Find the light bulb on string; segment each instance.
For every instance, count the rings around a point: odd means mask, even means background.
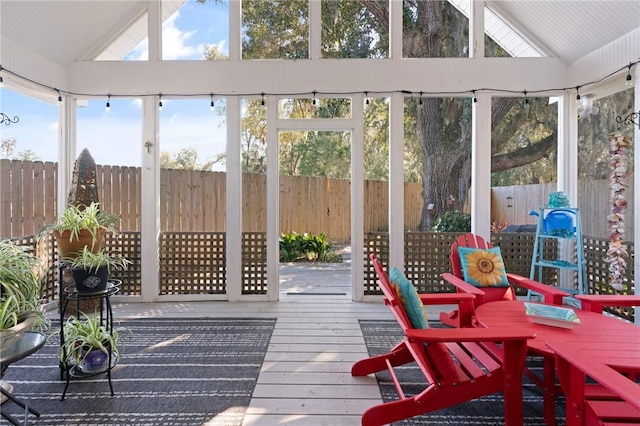
[[[473,95],[473,103],[477,103],[478,101],[476,95],[476,91],[474,90],[472,91]]]
[[[423,93],[421,90],[419,100],[419,107],[422,108],[423,104],[423,100],[422,95],[423,97]]]
[[[368,92],[366,91],[364,92],[365,96],[365,105],[367,105],[367,107],[370,103],[369,97],[368,96]]]
[[[631,62],[628,67],[628,71],[627,75],[625,79],[625,85],[628,86],[632,86],[633,84],[632,77],[630,73],[631,69],[633,65]]]
[[[3,88],[4,86],[4,81],[2,76],[0,76],[0,88]]]
[[[158,108],[161,112],[163,108],[162,96],[163,95],[159,94],[159,99]]]
[[[213,93],[210,93],[210,110],[213,111],[214,111],[215,107],[215,105],[213,97]]]
[[[57,101],[57,105],[59,106],[61,105],[63,100],[59,90],[56,89],[58,93]]]
[[[529,101],[527,96],[527,92],[525,89],[524,92],[523,91],[525,97],[523,103],[524,108],[529,108]]]
[[[263,93],[265,92],[261,93],[261,106],[265,106],[265,93]]]
[[[576,97],[576,101],[580,101],[581,97],[579,92],[580,86],[576,86],[576,93],[577,91]]]
[[[312,93],[313,95],[312,104],[315,108],[317,105],[317,99],[316,97],[317,93],[318,92],[314,91]]]
[[[109,94],[108,93],[108,97],[105,107],[105,111],[108,112],[110,111],[110,99],[111,95]]]

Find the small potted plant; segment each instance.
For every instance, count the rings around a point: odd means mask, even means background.
[[[52,234],[56,239],[60,254],[63,258],[79,254],[83,247],[88,246],[93,252],[102,249],[104,241],[104,236],[106,232],[118,233],[118,229],[119,215],[105,212],[99,209],[99,203],[93,202],[87,206],[83,205],[69,205],[61,214],[56,222],[46,225],[38,231],[37,238],[41,239],[47,235]]]
[[[91,316],[79,312],[79,316],[69,316],[65,322],[62,330],[64,341],[60,348],[60,360],[68,366],[76,366],[84,373],[93,373],[106,371],[110,355],[112,365],[120,358],[119,339],[119,330],[110,330],[101,320],[100,316],[96,313]]]
[[[41,279],[44,273],[43,263],[31,253],[31,247],[18,245],[9,240],[0,240],[0,347],[6,348],[15,343],[23,333],[33,328],[45,328],[47,324],[41,302]]]
[[[62,258],[66,265],[70,266],[76,287],[77,292],[95,292],[102,291],[106,289],[111,270],[125,270],[131,261],[118,254],[107,253],[104,249],[93,252],[88,246],[84,246],[78,255],[74,257]]]

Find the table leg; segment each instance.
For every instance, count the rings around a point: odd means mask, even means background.
[[[33,408],[28,406],[21,400],[17,398],[10,392],[6,389],[0,385],[0,393],[25,410],[25,416],[23,424],[27,425],[28,415],[30,413],[34,414],[36,417],[40,417],[41,413]],[[17,420],[0,408],[0,414],[11,423],[15,425],[20,425],[21,423],[17,422]]]
[[[555,400],[556,394],[555,371],[555,363],[553,357],[543,357],[543,415],[546,426],[555,426]]]

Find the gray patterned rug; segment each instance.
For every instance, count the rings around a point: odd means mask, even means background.
[[[58,336],[50,339],[43,349],[18,363],[9,366],[3,379],[13,384],[16,394],[42,413],[41,418],[29,417],[37,425],[201,425],[205,424],[226,425],[240,425],[249,402],[275,325],[276,319],[139,319],[119,322],[117,327],[126,327],[131,333],[121,333],[123,346],[121,362],[112,370],[112,380],[115,396],[110,395],[106,374],[80,380],[71,381],[64,401],[59,401],[64,387],[58,366]],[[22,419],[19,408],[13,404],[7,404],[2,408]]]
[[[495,426],[504,425],[504,402],[501,392],[435,412],[430,414],[412,418],[401,422],[394,423],[394,425],[428,425],[439,426],[444,425]],[[401,330],[395,321],[369,320],[360,320],[360,324],[368,351],[370,356],[379,355],[387,352],[403,338]],[[524,377],[523,382],[523,393],[524,425],[544,426],[542,394],[538,388]],[[424,377],[414,363],[395,370],[407,395],[414,395],[425,389],[425,382]],[[385,402],[397,399],[397,394],[387,372],[376,374],[382,396]],[[556,422],[558,426],[565,424],[564,409],[564,397],[559,397],[556,402]],[[542,372],[542,359],[530,357],[526,364],[538,374]],[[441,323],[435,321],[429,324],[433,327],[444,327]]]

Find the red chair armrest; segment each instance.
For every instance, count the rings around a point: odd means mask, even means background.
[[[442,305],[459,304],[464,303],[471,302],[475,299],[475,295],[466,293],[434,293],[424,294],[418,294],[424,306],[425,305]]]
[[[481,297],[485,295],[485,292],[474,286],[467,283],[461,279],[450,273],[444,273],[440,276],[449,283],[457,288],[460,292],[465,293],[473,294],[477,297]]]
[[[432,342],[488,342],[520,340],[529,339],[535,337],[535,333],[523,331],[520,329],[508,327],[502,327],[498,328],[449,328],[409,329],[405,331],[405,335],[411,340],[425,343]]]
[[[576,299],[580,300],[582,304],[582,309],[598,313],[602,313],[604,306],[640,306],[640,296],[626,295],[577,295]]]
[[[517,274],[507,273],[508,280],[513,284],[541,294],[544,298],[544,302],[547,304],[562,305],[564,297],[568,297],[569,293],[551,286],[535,281]]]

